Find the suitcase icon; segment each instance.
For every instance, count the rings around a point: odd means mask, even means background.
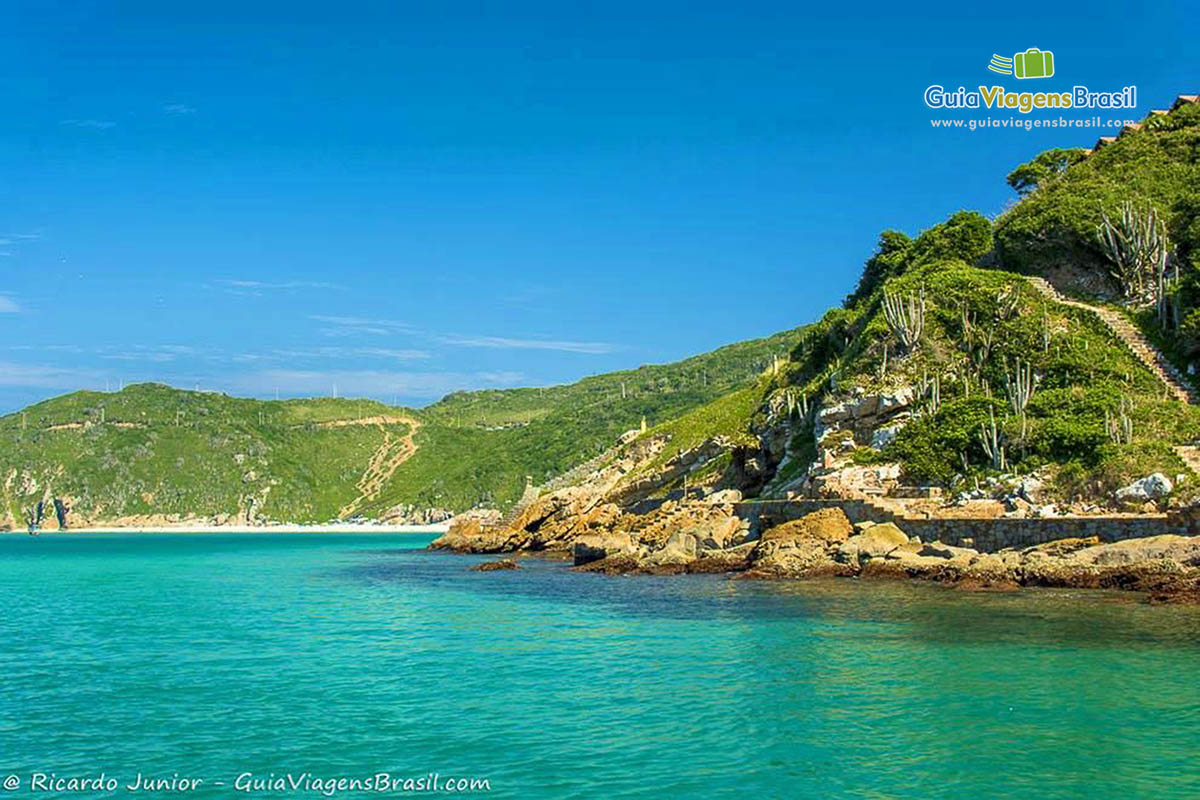
[[[1041,51],[1036,48],[1031,48],[1023,53],[1014,54],[1014,76],[1019,79],[1042,78],[1054,76],[1054,62],[1053,53],[1049,51]]]

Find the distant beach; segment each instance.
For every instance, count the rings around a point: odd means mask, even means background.
[[[71,528],[65,530],[53,529],[42,529],[37,534],[140,533],[291,533],[380,533],[385,534],[406,533],[421,534],[444,533],[450,528],[448,523],[429,525],[398,525],[377,523],[305,524],[239,525],[211,525],[183,523],[151,526],[102,526]],[[5,533],[29,535],[25,529],[16,529]]]

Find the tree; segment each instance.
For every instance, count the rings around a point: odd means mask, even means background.
[[[854,307],[861,301],[871,296],[876,289],[889,279],[903,273],[907,267],[907,255],[913,240],[902,232],[889,229],[880,234],[875,254],[865,264],[857,286],[854,292],[844,304],[848,307]]]
[[[923,232],[914,242],[909,254],[912,266],[946,260],[960,260],[969,265],[975,265],[993,249],[992,222],[981,214],[973,211],[958,211],[945,221]]]
[[[1085,159],[1088,152],[1082,149],[1068,149],[1056,148],[1044,152],[1028,162],[1019,166],[1007,176],[1007,183],[1020,194],[1024,195],[1033,191],[1048,179],[1060,174],[1073,165]]]

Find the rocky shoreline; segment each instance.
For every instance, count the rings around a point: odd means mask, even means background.
[[[474,514],[459,516],[431,548],[464,553],[553,553],[572,560],[577,571],[616,575],[726,574],[735,579],[801,579],[821,577],[875,578],[930,581],[969,590],[1004,591],[1028,586],[1135,591],[1152,603],[1200,603],[1200,538],[1169,533],[1108,543],[1095,536],[1061,539],[1033,546],[988,552],[920,540],[892,522],[852,522],[840,508],[825,508],[759,531],[733,513],[734,495],[718,492],[706,498],[665,503],[645,514],[630,514],[609,503],[599,503],[586,490],[575,488],[544,499],[510,525],[502,525],[496,515]]]

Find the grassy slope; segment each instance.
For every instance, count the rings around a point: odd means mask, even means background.
[[[951,262],[927,266],[891,281],[886,290],[911,295],[924,285],[929,305],[924,341],[916,354],[897,360],[893,357],[887,375],[879,376],[878,367],[889,330],[877,303],[871,304],[854,326],[855,335],[840,355],[840,387],[872,390],[887,386],[918,384],[924,375],[941,377],[941,409],[909,424],[880,457],[901,461],[910,480],[949,483],[962,471],[962,455],[966,454],[970,472],[980,477],[992,472],[978,435],[982,423],[994,413],[1008,440],[1009,459],[1018,473],[1052,465],[1064,494],[1105,495],[1121,483],[1159,469],[1172,474],[1187,471],[1170,446],[1191,441],[1200,435],[1200,410],[1165,398],[1162,385],[1093,314],[1071,307],[1046,303],[1018,275],[997,270],[982,270]],[[1025,430],[1009,407],[1004,383],[1018,360],[1031,365],[1043,378],[1027,412]],[[1133,423],[1134,440],[1126,445],[1112,442],[1106,427],[1106,414],[1117,418],[1124,404]],[[972,358],[981,359],[981,336],[990,331],[994,344],[978,370],[970,366]],[[964,306],[973,317],[974,334],[965,333],[961,317]],[[809,375],[820,366],[799,361],[793,374]],[[1007,313],[1001,295],[1018,292],[1014,310]],[[817,377],[801,386],[815,392]]]
[[[638,426],[644,417],[649,427],[670,421],[744,386],[768,366],[774,355],[784,356],[798,341],[799,331],[789,331],[762,339],[738,343],[670,365],[654,365],[591,377],[569,385],[536,389],[501,390],[453,394],[421,412],[424,424],[416,438],[422,449],[398,470],[392,482],[370,508],[376,510],[402,502],[464,509],[483,500],[503,506],[519,498],[527,474],[539,484],[612,446],[620,434]],[[524,426],[496,431],[487,428],[524,421]]]
[[[0,472],[5,510],[14,521],[50,487],[55,495],[71,497],[79,513],[93,519],[152,513],[209,515],[238,512],[254,497],[258,510],[268,518],[293,521],[328,520],[359,494],[356,485],[387,432],[395,439],[409,432],[405,423],[321,427],[324,422],[380,417],[414,417],[422,424],[416,436],[419,451],[396,471],[374,500],[361,505],[359,513],[374,514],[401,502],[460,510],[483,500],[502,505],[518,497],[527,474],[542,482],[611,445],[616,436],[646,420],[651,424],[676,417],[743,384],[777,354],[787,353],[797,338],[790,332],[759,340],[741,343],[680,362],[597,376],[567,386],[455,394],[424,410],[397,409],[368,400],[317,399],[268,402],[147,385],[132,386],[119,393],[78,392],[49,400],[0,419]],[[488,429],[516,422],[527,424],[500,430]]]
[[[1200,409],[1164,397],[1163,386],[1094,315],[1072,307],[1044,302],[1021,275],[949,261],[926,265],[889,281],[855,312],[837,308],[811,327],[777,374],[765,373],[754,383],[649,431],[671,435],[671,442],[657,462],[717,434],[742,443],[752,441],[751,431],[786,424],[780,416],[768,416],[768,407],[785,407],[781,394],[806,395],[815,402],[835,402],[858,390],[870,393],[920,384],[925,377],[939,376],[941,404],[935,412],[926,400],[922,412],[882,453],[861,447],[854,455],[859,463],[899,461],[909,482],[963,485],[962,480],[996,475],[979,439],[980,427],[993,413],[1007,440],[1010,470],[1022,475],[1046,467],[1060,498],[1101,498],[1134,479],[1159,470],[1172,476],[1190,471],[1171,448],[1200,438]],[[879,302],[883,291],[915,295],[924,286],[928,307],[925,335],[916,353],[898,356]],[[1017,360],[1031,365],[1042,379],[1028,409],[1025,429],[1009,407],[1004,384]],[[799,474],[815,457],[812,426],[799,419],[791,423],[790,458],[776,485]],[[1109,435],[1106,416],[1118,417],[1124,409],[1132,421],[1133,441],[1116,444]],[[989,330],[993,343],[985,359],[980,349],[980,335]],[[973,318],[974,334],[965,333],[962,321],[964,307]],[[885,342],[892,349],[886,373],[880,371]],[[1001,298],[1015,293],[1017,299],[1009,311]],[[970,464],[963,477],[962,455]]]
[[[1171,447],[1200,438],[1200,410],[1164,398],[1161,384],[1115,338],[1105,326],[1085,311],[1044,303],[1016,272],[1043,274],[1103,287],[1108,270],[1094,238],[1102,207],[1114,214],[1123,200],[1156,207],[1168,222],[1181,271],[1180,302],[1185,323],[1180,331],[1157,329],[1152,311],[1133,315],[1144,331],[1181,365],[1200,352],[1200,309],[1200,278],[1200,106],[1183,106],[1170,114],[1151,119],[1142,131],[1130,133],[1062,173],[1050,177],[995,222],[995,249],[982,260],[999,269],[975,269],[946,256],[934,262],[912,262],[917,254],[945,249],[954,239],[949,222],[924,233],[895,263],[908,259],[900,277],[881,274],[878,263],[867,268],[883,285],[868,285],[864,301],[834,310],[807,331],[781,374],[693,412],[658,429],[674,436],[667,455],[714,434],[740,436],[780,422],[765,410],[782,406],[781,393],[838,399],[854,389],[869,391],[917,383],[929,376],[941,376],[941,408],[910,424],[882,454],[860,449],[858,461],[899,460],[910,482],[961,482],[963,455],[967,456],[966,479],[994,474],[979,438],[981,424],[993,413],[1005,433],[1010,464],[1018,473],[1048,467],[1061,497],[1101,497],[1122,484],[1156,470],[1172,475],[1190,472]],[[901,358],[879,306],[883,290],[913,295],[924,285],[930,311],[923,343],[916,354]],[[1022,426],[1008,407],[1004,381],[1018,359],[1031,365],[1043,378]],[[777,485],[800,473],[816,455],[811,426],[791,425],[789,456]],[[1106,417],[1117,418],[1124,411],[1132,421],[1133,441],[1117,443],[1109,434]],[[1013,314],[1002,313],[1001,292],[1021,292]],[[968,335],[961,322],[964,307],[973,315],[976,331]],[[995,343],[984,360],[979,337],[989,331]],[[879,374],[886,340],[891,363],[886,374]],[[959,256],[974,261],[988,249]],[[1048,348],[1042,336],[1047,327],[1051,334]],[[1183,493],[1197,491],[1195,478]]]
[[[1123,201],[1130,200],[1141,209],[1153,205],[1168,223],[1171,239],[1194,270],[1200,247],[1200,105],[1186,105],[1167,115],[1148,118],[1143,130],[1131,132],[1042,184],[996,221],[997,251],[1004,266],[1015,271],[1048,275],[1066,262],[1105,279],[1108,271],[1095,234],[1103,210],[1115,217]]]
[[[0,419],[0,458],[6,507],[13,518],[50,484],[56,493],[73,497],[76,507],[89,517],[108,518],[132,514],[168,513],[205,515],[234,512],[253,496],[273,518],[324,518],[355,496],[354,484],[382,436],[377,427],[318,428],[316,423],[394,412],[379,403],[351,400],[265,402],[177,390],[157,385],[136,385],[117,393],[78,392],[41,403]]]

